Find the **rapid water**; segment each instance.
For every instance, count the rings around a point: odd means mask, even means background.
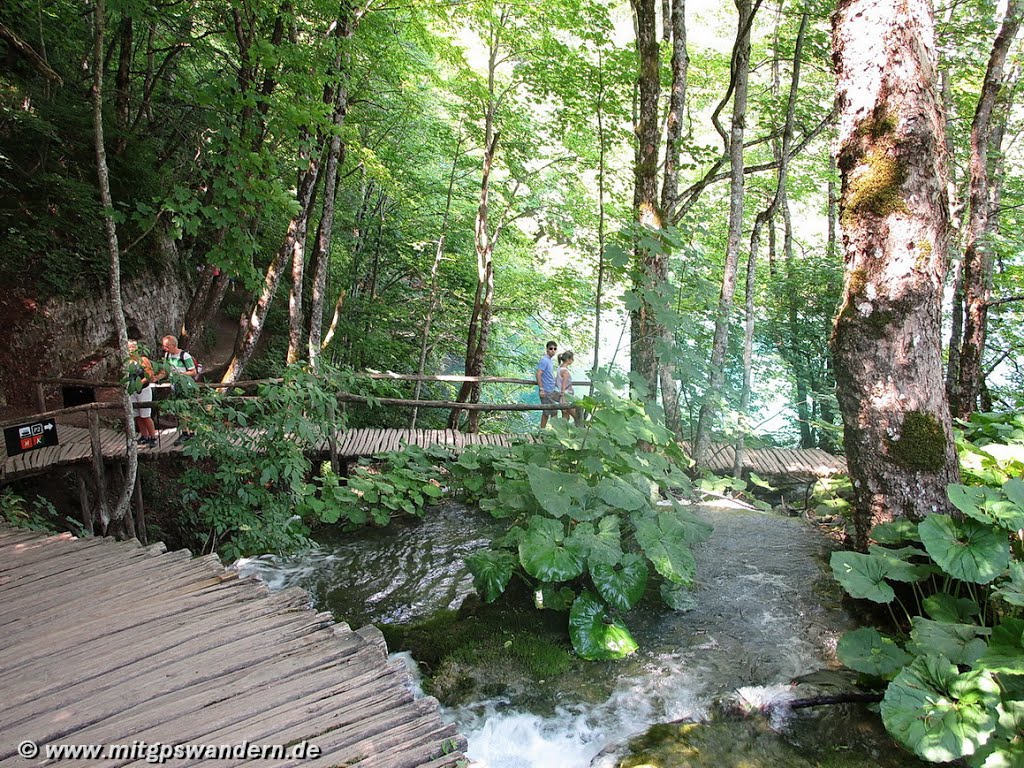
[[[654,723],[706,719],[717,702],[732,701],[738,707],[763,708],[791,696],[791,680],[831,665],[835,643],[851,622],[837,607],[838,593],[822,595],[828,541],[806,521],[735,509],[700,507],[697,513],[715,527],[712,537],[697,549],[697,608],[687,613],[661,611],[629,616],[627,621],[642,650],[625,661],[587,664],[573,690],[560,690],[542,715],[531,711],[525,702],[506,699],[475,702],[446,712],[469,740],[468,757],[489,768],[568,768],[615,765],[619,746]],[[369,623],[395,623],[424,618],[439,609],[456,607],[473,587],[462,559],[487,543],[495,529],[491,519],[453,503],[433,509],[424,522],[323,537],[317,549],[288,559],[265,556],[238,563],[242,573],[256,573],[273,588],[297,585],[311,591],[314,604],[356,627]],[[785,708],[772,709],[780,719]]]

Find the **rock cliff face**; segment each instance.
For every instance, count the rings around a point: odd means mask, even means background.
[[[118,379],[116,340],[108,291],[105,286],[94,294],[73,302],[56,299],[38,301],[23,291],[13,291],[0,297],[0,321],[5,331],[0,337],[0,406],[16,411],[23,411],[35,402],[33,377],[63,377],[102,380]],[[191,286],[185,284],[172,264],[174,260],[173,245],[164,243],[163,254],[156,256],[152,274],[123,284],[122,292],[129,335],[151,350],[158,349],[161,336],[178,333],[191,293]],[[59,387],[49,386],[47,390],[49,407],[61,406]]]

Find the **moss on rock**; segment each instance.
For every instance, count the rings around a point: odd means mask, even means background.
[[[408,650],[420,665],[425,675],[424,690],[449,707],[472,699],[491,698],[513,691],[527,691],[541,684],[557,686],[557,682],[576,662],[564,631],[564,614],[537,611],[530,606],[521,608],[506,605],[477,605],[457,611],[443,611],[417,624],[381,627],[391,651]]]

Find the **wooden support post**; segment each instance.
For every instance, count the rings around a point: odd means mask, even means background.
[[[137,539],[144,545],[148,545],[145,518],[141,477],[141,471],[137,470],[133,495],[133,500],[135,509],[136,533]]]
[[[36,398],[38,410],[40,412],[46,412],[45,392],[43,382],[36,382]]]
[[[88,492],[88,488],[85,474],[83,470],[76,468],[75,475],[78,487],[81,516],[83,527],[89,535],[93,535],[93,514]]]
[[[110,522],[110,513],[107,498],[107,493],[98,416],[98,412],[94,409],[89,411],[89,427],[93,474],[98,498],[98,506],[102,532],[105,536]]]

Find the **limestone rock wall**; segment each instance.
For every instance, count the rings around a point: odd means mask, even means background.
[[[118,379],[116,340],[108,291],[104,285],[102,290],[73,302],[56,299],[38,301],[22,291],[0,292],[0,323],[5,328],[0,337],[0,406],[19,412],[35,404],[34,385],[30,380],[36,377],[62,377],[105,380]],[[138,340],[152,351],[158,349],[161,336],[178,333],[191,295],[191,285],[185,282],[173,264],[176,260],[172,243],[163,243],[163,252],[155,260],[153,272],[142,278],[125,282],[122,291],[129,336]],[[48,387],[49,407],[60,407],[58,387]]]

